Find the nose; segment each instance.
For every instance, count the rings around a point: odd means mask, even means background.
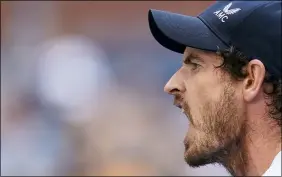
[[[164,88],[164,91],[169,94],[172,94],[176,92],[183,92],[185,91],[185,87],[183,81],[177,72],[170,78],[170,79],[166,84]]]

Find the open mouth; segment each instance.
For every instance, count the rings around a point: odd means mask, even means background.
[[[181,107],[183,106],[176,106],[181,109],[181,112],[185,114],[185,112],[184,108]]]
[[[192,118],[191,119],[191,115],[188,109],[187,112],[184,108],[180,107],[181,111],[187,118],[189,122],[189,123],[193,125],[194,124]]]
[[[174,105],[180,109],[181,109],[181,112],[186,115],[186,116],[191,124],[193,124],[190,114],[190,109],[183,109],[186,108],[184,107],[189,108],[183,104],[180,100],[175,99],[174,101]],[[185,111],[186,110],[188,111]]]
[[[181,112],[185,114],[185,111],[183,107],[179,104],[173,104],[180,109],[181,109]]]
[[[181,104],[177,103],[174,103],[174,105],[180,109],[181,109],[182,112],[184,112],[184,110]]]

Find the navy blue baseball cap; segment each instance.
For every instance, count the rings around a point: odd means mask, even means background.
[[[160,10],[149,10],[148,18],[150,30],[155,39],[164,47],[175,52],[183,53],[186,47],[186,46],[203,50],[216,52],[219,49],[225,50],[231,46],[235,46],[238,50],[242,52],[251,59],[258,59],[263,62],[268,72],[274,77],[281,79],[282,62],[281,53],[281,1],[217,1],[196,17],[188,16]]]

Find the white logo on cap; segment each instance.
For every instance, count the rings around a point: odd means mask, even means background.
[[[232,2],[231,2],[222,9],[224,10],[219,10],[213,13],[223,22],[225,22],[225,19],[228,19],[228,15],[231,15],[236,13],[241,10],[240,8],[228,9],[232,6]]]

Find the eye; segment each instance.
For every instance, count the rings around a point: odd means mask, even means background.
[[[200,65],[196,64],[198,63],[193,63],[191,62],[192,69],[191,67],[192,71],[193,70],[197,69]]]
[[[184,61],[185,65],[189,65],[187,66],[191,67],[191,70],[196,70],[200,65],[191,61],[192,60],[187,59]]]

